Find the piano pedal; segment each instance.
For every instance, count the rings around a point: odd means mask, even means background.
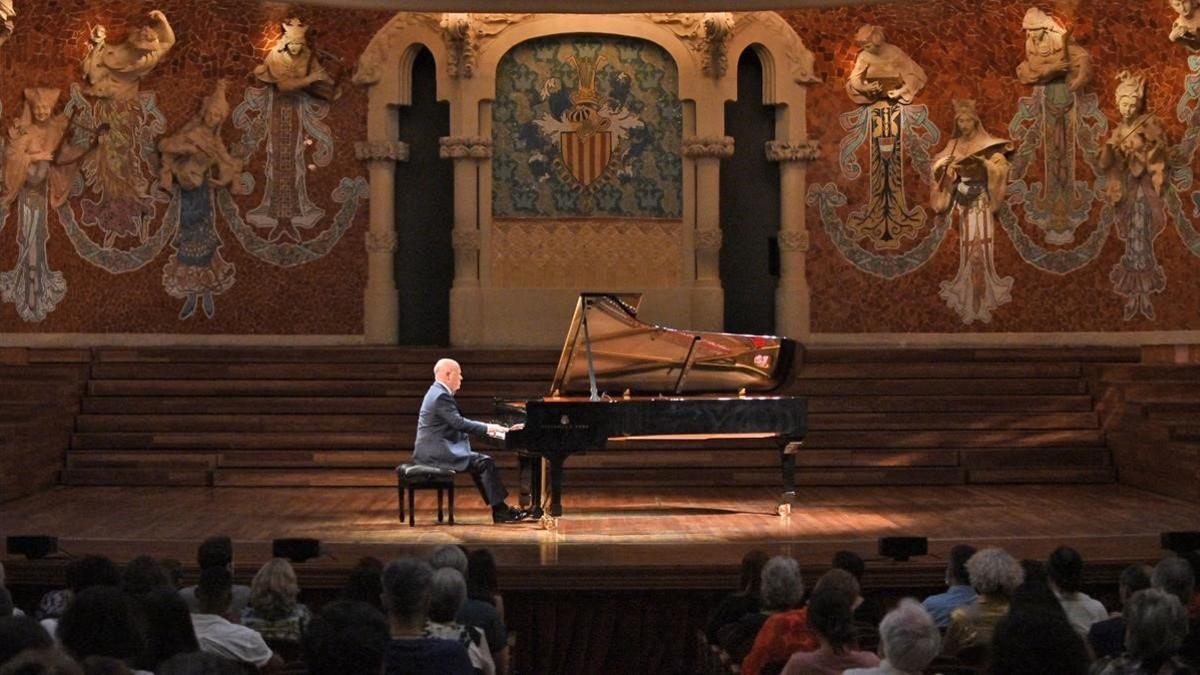
[[[552,531],[557,530],[559,525],[559,518],[544,513],[539,520],[539,528],[543,530]]]

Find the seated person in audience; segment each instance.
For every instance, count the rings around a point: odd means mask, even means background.
[[[831,564],[832,568],[845,570],[853,576],[859,588],[859,596],[853,606],[853,620],[857,623],[868,626],[874,631],[883,617],[884,613],[881,605],[875,598],[867,598],[862,592],[863,577],[865,573],[865,561],[857,554],[850,551],[843,550],[835,553]]]
[[[144,648],[135,665],[146,671],[157,672],[161,663],[177,654],[199,651],[199,645],[186,602],[172,589],[162,589],[144,594],[135,600],[145,627],[146,639]]]
[[[0,669],[0,675],[85,675],[83,668],[75,661],[65,654],[53,648],[46,649],[31,649],[23,651],[12,659]]]
[[[245,675],[243,668],[238,662],[208,652],[199,651],[175,655],[164,662],[156,672],[156,675]]]
[[[121,589],[127,596],[134,598],[158,590],[172,588],[171,584],[166,572],[157,560],[150,556],[138,556],[125,565],[121,580]]]
[[[160,566],[166,575],[169,583],[172,589],[177,590],[182,587],[183,567],[181,561],[173,558],[163,558],[158,561]]]
[[[0,589],[6,590],[6,579],[4,566],[0,562]],[[23,616],[24,613],[17,607],[14,604],[9,615],[14,616]],[[0,616],[4,616],[1,612]],[[11,594],[10,597],[10,602],[11,600]]]
[[[507,630],[498,606],[485,601],[468,597],[458,612],[455,619],[458,623],[481,629],[487,638],[487,643],[498,672],[507,671],[509,655]],[[455,569],[466,578],[470,573],[468,556],[460,546],[447,544],[439,547],[432,552],[429,563],[435,570],[446,567]]]
[[[1126,639],[1126,651],[1122,654],[1095,663],[1091,671],[1094,675],[1127,675],[1136,674],[1159,675],[1178,675],[1195,673],[1178,654],[1187,634],[1188,626],[1186,611],[1176,596],[1156,588],[1151,588],[1134,593],[1126,609],[1125,615],[1128,625]]]
[[[302,659],[307,668],[307,675],[342,675],[350,673],[380,674],[390,635],[386,617],[371,605],[361,602],[343,600],[327,604],[315,615],[305,631],[302,642]]]
[[[297,600],[300,591],[294,569],[286,559],[274,558],[263,565],[253,579],[251,586],[251,595],[248,605],[241,615],[241,623],[261,634],[265,640],[299,644],[304,629],[311,618],[311,611]]]
[[[1051,585],[1069,619],[1074,630],[1082,636],[1086,636],[1092,624],[1107,618],[1108,614],[1102,603],[1082,592],[1083,559],[1077,551],[1070,547],[1060,546],[1048,557],[1047,570]]]
[[[455,617],[466,600],[466,582],[458,570],[448,567],[444,567],[434,570],[431,588],[431,595],[426,632],[427,637],[459,641],[467,649],[474,671],[479,675],[495,675],[496,670],[486,638],[480,629],[455,622]]]
[[[234,570],[234,561],[232,541],[228,536],[214,536],[204,540],[197,549],[197,562],[201,572],[212,567],[220,567],[226,569],[232,577]],[[250,588],[244,585],[234,584],[231,591],[230,616],[235,619],[241,616],[250,599]],[[179,590],[179,594],[184,598],[193,614],[200,611],[200,603],[196,596],[197,586],[189,586]]]
[[[1189,563],[1193,571],[1193,576],[1194,580],[1193,587],[1200,586],[1200,550],[1183,553],[1181,557]],[[1187,612],[1190,620],[1200,619],[1200,593],[1194,593],[1191,602],[1185,606]]]
[[[990,650],[990,675],[1086,675],[1090,660],[1086,646],[1057,602],[1056,596],[1047,591],[1048,599],[1031,601],[1019,599],[1020,592],[1015,593],[1009,613],[996,624]],[[1028,588],[1044,588],[1036,580]]]
[[[737,591],[724,597],[714,610],[705,628],[705,635],[710,644],[718,644],[718,631],[724,626],[735,622],[743,616],[759,612],[761,600],[760,594],[762,569],[768,559],[767,553],[759,549],[753,549],[745,554],[742,559],[739,585]]]
[[[741,672],[746,675],[775,672],[796,652],[814,651],[820,647],[819,638],[812,629],[807,606],[802,609],[779,613],[768,618],[757,636],[750,652],[742,662]],[[858,595],[858,586],[852,575],[844,570],[832,569],[825,573],[814,586],[813,595],[831,592],[840,595],[850,605]]]
[[[250,628],[233,623],[226,619],[232,600],[232,576],[225,566],[214,566],[203,570],[195,594],[201,610],[190,615],[200,649],[242,663],[247,663],[259,668],[283,666],[282,661],[272,651],[259,633]]]
[[[843,675],[919,675],[941,652],[941,636],[928,612],[912,598],[905,598],[890,612],[884,617],[879,627],[881,655],[884,659],[875,667],[848,669]]]
[[[1021,565],[1010,555],[1000,548],[985,548],[975,553],[967,562],[967,570],[973,588],[978,596],[975,603],[953,610],[943,645],[943,653],[949,656],[958,656],[972,662],[982,658],[991,642],[993,630],[996,624],[1008,611],[1012,591],[1023,582],[1023,571]],[[963,654],[969,651],[978,654]]]
[[[966,562],[977,551],[973,546],[966,544],[958,544],[951,549],[944,579],[949,589],[945,592],[927,597],[922,604],[940,630],[945,630],[949,625],[951,612],[957,608],[967,606],[975,601],[976,594],[970,583],[969,576],[966,569]]]
[[[1195,586],[1194,570],[1188,561],[1181,557],[1168,557],[1159,562],[1155,567],[1151,576],[1152,587],[1166,592],[1177,598],[1185,609],[1189,606],[1194,596]],[[1180,656],[1195,668],[1200,668],[1200,619],[1189,619],[1189,629],[1179,649]]]
[[[385,602],[388,612],[391,636],[384,659],[384,675],[474,675],[467,649],[457,641],[428,638],[425,632],[431,598],[433,569],[425,562],[409,558],[401,558],[386,565],[383,575]]]
[[[0,667],[22,652],[28,650],[49,649],[55,645],[51,635],[35,620],[30,617],[16,617],[0,618]]]
[[[381,579],[383,568],[382,562],[376,558],[368,556],[359,559],[339,594],[341,600],[353,602],[362,602],[369,605],[383,613],[384,609],[382,602],[383,589]]]
[[[118,586],[120,582],[120,573],[116,565],[105,556],[87,555],[70,561],[65,570],[66,589],[46,593],[41,600],[37,614],[44,628],[52,635],[56,634],[58,620],[75,596],[87,589],[96,586]]]
[[[804,587],[798,562],[787,556],[774,556],[764,565],[761,576],[762,605],[759,611],[746,614],[740,619],[718,630],[718,644],[734,662],[741,663],[751,650],[764,624],[776,615],[797,613],[790,620],[793,624],[807,626],[803,606]],[[817,642],[814,636],[810,644],[814,650]]]
[[[827,585],[822,587],[819,583],[807,605],[808,625],[818,638],[820,645],[817,650],[796,652],[787,661],[782,673],[786,675],[837,675],[849,667],[874,667],[879,665],[879,658],[874,654],[857,650],[851,607],[851,598],[840,589]]]
[[[71,601],[58,624],[56,637],[66,652],[74,658],[81,661],[92,656],[111,657],[131,665],[144,651],[145,637],[141,622],[131,602],[117,586],[94,586],[81,592]]]
[[[495,608],[497,623],[493,631],[497,640],[504,639],[506,644],[500,645],[489,643],[497,673],[501,675],[509,675],[509,653],[508,636],[504,618],[505,614],[503,598],[499,590],[497,564],[491,551],[486,548],[476,548],[467,552],[468,564],[466,577],[467,591],[467,599],[459,613],[457,620],[461,623],[482,628],[490,614],[486,612],[489,607]]]
[[[0,585],[0,618],[12,617],[14,614],[14,606],[12,597],[9,591]]]
[[[1125,636],[1127,625],[1125,617],[1120,613],[1116,613],[1110,618],[1092,624],[1087,637],[1089,644],[1096,658],[1104,658],[1122,653],[1125,649]],[[1135,564],[1124,568],[1119,579],[1119,596],[1123,608],[1127,607],[1130,598],[1132,594],[1151,586],[1150,577],[1152,570],[1149,566],[1142,564]]]

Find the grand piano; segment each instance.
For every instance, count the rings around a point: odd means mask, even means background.
[[[795,454],[806,431],[807,403],[805,398],[770,395],[790,382],[800,347],[788,338],[679,330],[648,324],[637,318],[640,294],[584,294],[579,297],[548,397],[521,401],[497,401],[498,412],[512,422],[523,422],[523,428],[509,430],[502,438],[505,446],[519,455],[522,479],[527,475],[533,516],[546,519],[561,517],[564,462],[573,454],[603,449],[612,444],[642,439],[691,441],[718,437],[772,439],[780,449],[783,494],[778,512],[789,513],[795,494]],[[549,494],[548,515],[542,497],[547,486]]]

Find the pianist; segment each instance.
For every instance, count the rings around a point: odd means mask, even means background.
[[[507,430],[503,426],[475,421],[463,417],[454,397],[463,380],[460,365],[452,359],[442,358],[434,366],[435,381],[425,395],[420,410],[412,462],[471,474],[485,502],[492,507],[492,518],[495,523],[517,522],[528,517],[527,512],[511,507],[505,502],[508,492],[501,481],[491,456],[471,451],[469,435],[499,435]]]

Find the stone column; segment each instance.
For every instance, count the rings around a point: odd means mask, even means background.
[[[806,276],[806,253],[809,249],[810,239],[806,224],[805,201],[807,164],[820,156],[817,140],[808,140],[799,142],[771,141],[766,144],[766,154],[768,161],[780,162],[781,223],[778,239],[780,255],[780,278],[776,293],[776,330],[778,334],[802,340],[811,333],[810,308],[810,292]]]
[[[478,170],[480,162],[489,160],[492,155],[492,139],[481,136],[449,136],[440,138],[440,157],[454,161],[454,225],[452,236],[455,264],[455,273],[450,299],[451,345],[457,346],[475,346],[483,343],[482,293],[479,274],[481,243],[482,239],[478,218],[479,199]]]
[[[684,138],[681,150],[684,157],[692,159],[695,167],[695,230],[693,239],[696,247],[695,279],[693,284],[692,325],[693,329],[719,331],[723,329],[723,292],[720,280],[719,255],[722,239],[720,227],[720,160],[731,157],[734,150],[734,138],[727,136],[705,136]]]
[[[395,344],[398,339],[398,293],[395,285],[394,256],[398,244],[395,226],[394,200],[395,163],[409,159],[409,145],[399,141],[364,141],[355,144],[356,159],[367,162],[370,182],[369,227],[366,240],[368,275],[364,295],[364,341],[368,344]]]

